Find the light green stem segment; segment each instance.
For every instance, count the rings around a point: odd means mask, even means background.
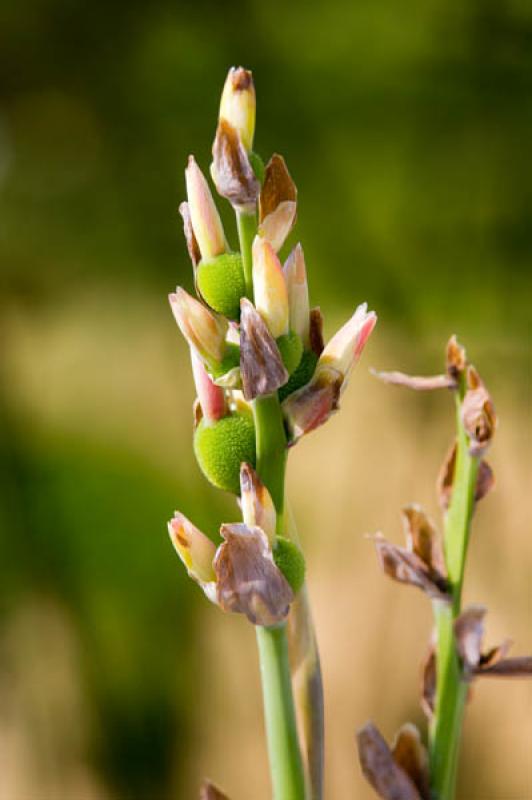
[[[256,628],[258,646],[270,770],[274,800],[305,800],[305,777],[297,730],[287,640],[286,623],[277,626]],[[253,403],[256,437],[257,472],[270,492],[276,509],[278,533],[282,531],[284,513],[284,486],[287,452],[287,444],[281,409],[277,394],[257,398]],[[247,297],[253,301],[252,260],[252,245],[257,229],[256,213],[248,214],[237,212],[237,220]]]
[[[246,291],[246,297],[253,302],[252,258],[252,247],[253,241],[257,232],[257,217],[256,212],[248,213],[238,211],[236,215],[243,267]]]
[[[451,501],[445,521],[445,557],[452,594],[452,604],[435,603],[437,684],[434,716],[430,730],[430,771],[433,797],[437,800],[454,800],[460,740],[468,687],[463,679],[454,634],[454,621],[460,612],[462,588],[471,520],[474,507],[474,497],[478,471],[479,459],[469,454],[469,441],[461,421],[460,408],[463,395],[463,391],[456,393],[457,435],[457,450]]]
[[[256,628],[262,684],[269,757],[274,800],[305,800],[305,781],[298,740],[289,663],[286,630],[286,622],[281,625],[267,628],[261,627]]]

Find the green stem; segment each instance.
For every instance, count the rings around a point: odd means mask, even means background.
[[[267,743],[274,800],[305,800],[305,778],[297,730],[287,640],[286,623],[270,627],[256,627],[263,696]],[[257,398],[253,403],[256,436],[257,472],[271,494],[277,513],[277,530],[281,533],[284,522],[284,486],[287,452],[287,444],[281,409],[277,394]],[[253,301],[252,262],[252,245],[257,229],[256,214],[236,213],[245,280],[247,297]]]
[[[297,732],[291,680],[286,631],[286,623],[282,623],[279,627],[256,627],[262,684],[269,757],[274,800],[305,800],[305,783]]]
[[[256,212],[248,213],[238,211],[236,214],[238,231],[244,274],[246,293],[247,298],[253,301],[252,259],[252,246],[257,230],[257,217]]]
[[[452,604],[435,603],[437,681],[434,716],[430,731],[430,744],[431,780],[433,795],[436,800],[454,800],[460,740],[468,687],[462,676],[462,672],[454,635],[454,622],[460,613],[462,588],[471,521],[474,507],[474,496],[478,471],[479,459],[469,454],[469,441],[461,421],[460,408],[464,391],[456,393],[457,434],[457,448],[451,500],[445,522],[445,552],[448,575],[452,593]]]

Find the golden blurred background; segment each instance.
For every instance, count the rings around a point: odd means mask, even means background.
[[[501,424],[489,457],[498,486],[478,507],[467,569],[465,600],[488,605],[487,642],[512,637],[515,653],[532,652],[531,403],[530,273],[532,168],[527,149],[532,131],[532,9],[520,0],[412,3],[407,10],[390,2],[249,3],[96,3],[32,0],[0,9],[0,265],[1,269],[0,408],[0,800],[190,800],[208,775],[234,799],[266,800],[269,790],[254,634],[245,620],[220,614],[191,583],[171,549],[164,524],[176,507],[213,535],[221,522],[237,518],[233,500],[205,484],[194,461],[191,439],[193,389],[187,353],[165,299],[177,282],[191,289],[192,279],[176,210],[184,191],[183,169],[190,150],[207,169],[221,86],[229,65],[240,62],[254,70],[258,96],[257,150],[265,157],[282,151],[299,189],[299,221],[291,240],[304,242],[313,304],[321,304],[329,336],[361,300],[368,300],[381,320],[346,393],[340,414],[295,447],[289,460],[289,493],[307,556],[308,576],[323,661],[327,722],[327,797],[370,799],[356,760],[353,732],[371,717],[389,740],[406,719],[425,725],[418,703],[420,666],[431,631],[430,605],[420,592],[393,584],[380,574],[368,532],[401,541],[400,507],[417,500],[440,522],[433,484],[453,431],[452,399],[445,393],[423,396],[380,384],[367,373],[370,366],[422,373],[440,371],[446,338],[456,332],[494,395]],[[465,724],[458,793],[459,800],[532,800],[532,686],[529,682],[477,681]],[[228,237],[235,244],[234,227],[225,209]]]

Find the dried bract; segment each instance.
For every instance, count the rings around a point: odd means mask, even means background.
[[[454,625],[454,629],[458,652],[462,661],[463,667],[466,675],[470,675],[479,665],[481,658],[481,653],[482,641],[484,633],[484,619],[486,612],[485,607],[478,605],[472,605],[463,611],[455,621]]]
[[[241,302],[240,369],[245,400],[251,400],[259,396],[272,393],[287,382],[289,375],[284,365],[277,345],[265,322],[249,300],[243,298]]]
[[[420,506],[416,504],[411,504],[402,509],[403,524],[408,550],[420,557],[436,580],[446,577],[447,573],[441,538],[435,526]]]
[[[260,527],[268,537],[271,546],[274,542],[276,530],[276,511],[270,493],[253,468],[248,463],[242,463],[240,471],[241,505],[243,519],[246,525]]]
[[[289,202],[296,203],[297,199],[297,189],[288,171],[284,158],[278,154],[274,154],[266,166],[265,173],[264,183],[260,193],[259,202],[259,219],[262,224],[268,216],[275,212],[279,205],[284,202]]]
[[[420,734],[416,726],[410,723],[405,723],[397,733],[392,748],[392,754],[395,761],[411,779],[416,786],[423,800],[430,800],[430,787],[428,757],[426,749],[421,740]]]
[[[357,741],[359,758],[362,770],[367,780],[383,800],[424,800],[413,781],[395,760],[390,749],[378,730],[372,723],[367,723],[357,734]]]
[[[454,335],[448,340],[446,351],[446,371],[448,376],[457,384],[467,365],[467,361],[465,348],[459,344],[455,335]]]
[[[344,377],[334,368],[322,368],[319,374],[315,374],[312,381],[287,397],[282,404],[283,412],[290,436],[290,441],[293,445],[300,437],[325,423],[329,418],[339,407],[339,399]]]
[[[462,404],[461,413],[462,422],[470,441],[470,455],[475,456],[481,456],[489,446],[493,438],[497,423],[497,419],[494,405],[490,395],[474,367],[469,366],[467,372],[467,390]]]
[[[417,554],[386,541],[379,533],[375,537],[375,545],[380,565],[384,572],[390,577],[396,581],[418,587],[432,599],[446,602],[450,602],[451,598],[448,589],[448,584],[444,577],[433,572]]]
[[[293,593],[286,579],[274,563],[269,542],[265,533],[259,527],[249,527],[244,524],[224,524],[220,531],[225,541],[218,549],[214,562],[214,567],[217,577],[217,600],[223,610],[243,613],[255,625],[270,626],[281,622],[288,614],[289,606],[293,599]]]
[[[455,441],[447,453],[437,478],[437,494],[441,508],[445,511],[449,506],[451,501],[456,459],[456,455],[457,449]],[[484,459],[479,463],[474,500],[477,502],[484,498],[495,485],[495,477],[489,464]]]
[[[229,798],[214,785],[214,784],[207,780],[202,783],[200,790],[199,800],[229,800]]]
[[[319,307],[314,307],[310,312],[309,338],[310,348],[319,358],[324,349],[323,328],[323,317]]]
[[[371,373],[383,382],[390,384],[408,388],[419,391],[430,391],[444,388],[451,389],[457,388],[455,380],[446,375],[441,374],[432,376],[413,376],[397,371],[379,371],[371,369]]]
[[[436,687],[437,678],[436,667],[436,657],[434,644],[431,644],[422,666],[421,697],[421,706],[423,711],[429,720],[432,719],[435,707]]]
[[[260,189],[260,185],[251,166],[248,155],[235,128],[226,119],[220,119],[213,147],[213,161],[211,169],[212,178],[220,195],[224,197],[238,210],[251,212],[254,210]]]

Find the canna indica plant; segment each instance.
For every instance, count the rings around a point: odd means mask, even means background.
[[[415,726],[402,726],[390,748],[373,723],[369,723],[358,732],[358,751],[363,772],[380,797],[386,800],[454,800],[462,723],[472,681],[478,678],[532,676],[532,657],[507,658],[509,642],[483,650],[483,624],[486,608],[476,605],[462,609],[462,588],[472,519],[476,505],[494,486],[493,473],[485,458],[497,427],[497,417],[492,399],[477,371],[467,360],[464,348],[452,337],[447,344],[445,373],[428,377],[409,376],[399,372],[375,373],[385,382],[421,391],[447,389],[453,393],[456,418],[456,436],[446,456],[437,481],[438,498],[444,517],[444,539],[419,505],[409,505],[401,511],[407,547],[401,547],[387,541],[379,534],[374,538],[378,558],[384,573],[399,582],[419,587],[432,601],[435,628],[424,666],[421,705],[429,721],[428,753]]]
[[[323,768],[323,700],[319,659],[304,581],[306,568],[294,525],[285,503],[285,472],[288,449],[306,434],[321,425],[338,409],[340,397],[375,325],[376,315],[361,304],[347,323],[323,346],[321,312],[310,308],[305,257],[300,243],[283,259],[281,254],[296,220],[297,190],[281,155],[273,155],[265,166],[253,148],[255,121],[255,92],[251,72],[241,68],[230,70],[222,94],[210,173],[217,191],[234,208],[238,233],[238,248],[230,247],[206,177],[191,155],[185,172],[187,199],[180,207],[187,246],[192,263],[196,298],[180,287],[169,298],[178,325],[189,346],[197,397],[194,406],[194,451],[202,473],[215,487],[235,494],[242,519],[221,525],[219,542],[213,542],[178,511],[167,524],[172,542],[190,577],[200,585],[208,599],[223,611],[241,613],[256,627],[273,795],[276,800],[297,800],[322,798]],[[224,798],[220,791],[207,782],[202,789],[203,798]],[[288,659],[287,620],[290,624],[292,663]]]

